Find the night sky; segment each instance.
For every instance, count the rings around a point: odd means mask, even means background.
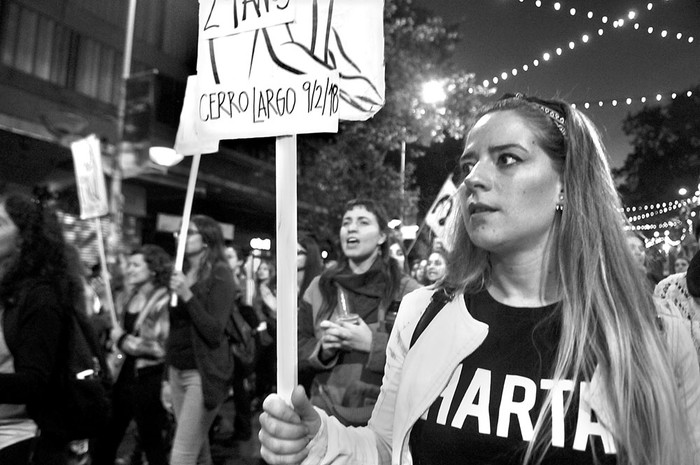
[[[560,1],[561,9],[556,12],[553,0],[542,0],[540,8],[536,7],[534,0],[415,0],[414,4],[425,8],[446,19],[447,24],[460,21],[461,44],[456,57],[466,72],[475,72],[479,83],[517,67],[519,75],[498,82],[496,95],[518,91],[546,98],[557,96],[571,102],[576,102],[599,126],[610,153],[612,166],[620,166],[631,151],[630,142],[622,131],[622,122],[628,113],[639,111],[643,105],[638,98],[645,96],[653,100],[657,93],[680,92],[700,83],[700,0],[658,0],[646,1],[594,0],[576,0]],[[614,106],[609,103],[613,98],[622,99],[632,97],[637,103]],[[619,18],[625,18],[625,26],[613,29],[612,22]],[[547,63],[542,60],[543,52],[550,52],[553,58]],[[631,21],[626,17],[629,10],[637,11],[637,17]],[[587,101],[596,103],[591,109],[585,110],[582,104]],[[590,40],[586,45],[581,42],[582,34],[589,34]],[[610,18],[606,25],[600,20],[605,14]],[[667,38],[662,38],[660,32],[665,28],[668,32]],[[554,54],[557,47],[564,49],[561,56]],[[533,59],[540,59],[539,67],[532,66]],[[524,64],[529,64],[529,72],[521,71]],[[589,11],[594,12],[593,20],[586,18]],[[568,45],[571,40],[576,44],[572,51]],[[601,109],[598,105],[599,100],[607,101]],[[602,37],[596,32],[600,28],[605,29]],[[576,8],[576,15],[570,15],[570,8]],[[632,26],[636,21],[641,27],[637,30]],[[689,44],[687,36],[693,36],[695,40]],[[654,28],[652,35],[647,32],[648,26]],[[647,3],[652,3],[653,9],[647,10]],[[676,38],[676,33],[682,33],[682,40]]]

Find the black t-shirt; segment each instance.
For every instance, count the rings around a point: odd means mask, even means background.
[[[416,465],[510,465],[521,464],[535,425],[542,404],[553,385],[551,378],[559,335],[559,320],[555,305],[538,308],[516,308],[497,303],[486,290],[475,294],[465,294],[466,305],[473,317],[489,325],[489,332],[484,342],[458,365],[445,389],[413,427],[410,439],[411,451]],[[557,386],[553,413],[544,431],[548,439],[554,437],[543,464],[594,464],[593,453],[597,456],[600,464],[610,465],[617,464],[612,437],[598,422],[594,413],[589,410],[579,414],[579,397],[582,386],[588,388],[585,383],[576,387],[571,406],[565,418],[562,412],[565,400],[573,387],[573,381],[563,380]]]

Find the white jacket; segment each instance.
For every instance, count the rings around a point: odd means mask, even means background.
[[[359,428],[347,428],[321,411],[322,427],[308,446],[309,454],[302,464],[372,465],[376,464],[409,465],[413,463],[408,444],[412,426],[443,391],[457,366],[483,342],[488,332],[488,326],[474,319],[467,311],[462,296],[458,295],[441,310],[409,351],[410,340],[422,313],[429,304],[433,290],[423,288],[408,294],[403,300],[387,348],[387,362],[380,395],[368,426]],[[700,372],[692,342],[678,319],[668,318],[666,328],[682,390],[685,394],[696,451],[696,463],[700,463]],[[602,424],[610,424],[609,410],[605,406],[605,385],[596,371],[587,392],[581,392],[582,402],[591,407]]]

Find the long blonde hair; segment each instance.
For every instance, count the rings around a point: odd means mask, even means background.
[[[618,463],[628,465],[648,464],[683,465],[693,462],[689,427],[666,344],[656,321],[657,313],[645,280],[626,245],[621,204],[611,176],[606,154],[597,129],[583,113],[561,101],[550,101],[566,119],[563,130],[555,125],[539,104],[521,96],[501,100],[482,111],[481,116],[494,111],[513,110],[529,124],[544,151],[555,161],[554,166],[561,174],[565,195],[564,211],[554,216],[552,252],[560,285],[561,334],[552,376],[556,380],[574,376],[574,384],[589,380],[596,369],[606,383],[605,402],[611,413],[608,428],[615,441]],[[488,253],[471,242],[462,218],[452,222],[452,248],[444,285],[460,292],[474,292],[485,288],[490,281],[491,272]],[[533,438],[524,457],[524,464],[540,464],[550,446],[545,430],[551,422],[552,393],[550,389],[537,420]],[[565,410],[570,409],[573,393],[569,392]],[[460,195],[457,203],[466,201],[466,195]]]

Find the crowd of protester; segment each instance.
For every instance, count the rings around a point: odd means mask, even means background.
[[[507,457],[534,463],[564,457],[590,463],[685,463],[698,453],[700,317],[700,254],[675,253],[660,274],[650,258],[645,238],[631,228],[621,228],[617,206],[602,197],[585,221],[572,207],[583,208],[590,195],[613,190],[596,133],[586,118],[564,103],[511,96],[484,110],[468,138],[462,162],[469,170],[457,202],[465,221],[453,223],[449,241],[435,238],[417,248],[388,227],[388,215],[374,198],[348,200],[338,227],[339,255],[324,259],[312,232],[298,234],[297,257],[299,387],[292,396],[292,406],[276,394],[277,291],[275,257],[255,250],[245,256],[239,247],[225,242],[220,224],[208,215],[193,215],[187,227],[183,270],[174,269],[172,257],[160,246],[147,243],[124,253],[111,268],[81,264],[77,248],[66,242],[55,212],[45,202],[20,194],[2,194],[0,203],[0,463],[26,465],[213,464],[209,440],[226,430],[232,443],[252,438],[254,413],[262,411],[262,457],[273,462],[298,462],[309,454],[313,462],[366,463],[411,460],[424,463],[463,463],[465,438],[478,442],[484,460]],[[479,424],[459,432],[444,430],[447,411],[440,401],[459,393],[474,402],[492,373],[499,377],[504,397],[515,376],[548,386],[550,376],[570,382],[572,394],[537,397],[538,413],[530,431],[518,420],[531,440],[524,447],[511,426],[501,429],[500,411],[471,404]],[[554,420],[579,428],[570,405],[580,403],[577,415],[586,415],[583,404],[590,401],[601,420],[588,450],[555,432]],[[66,410],[76,382],[91,389],[92,426],[85,430],[80,412]],[[530,159],[527,176],[506,182],[505,166],[518,163],[517,159]],[[500,444],[486,444],[479,436],[497,414]],[[409,356],[408,352],[430,321],[432,317],[447,337],[433,330]],[[509,211],[511,223],[485,229],[493,211]],[[126,457],[118,455],[131,422],[137,434]],[[521,155],[506,153],[493,162],[492,138]],[[440,393],[424,382],[423,371],[444,378]],[[578,186],[575,171],[587,169],[591,187]],[[247,340],[253,352],[249,360],[233,347]],[[494,206],[465,199],[495,195]],[[402,428],[401,445],[390,434],[392,426]],[[234,407],[233,419],[220,409],[229,400]],[[82,356],[80,371],[73,370],[76,349]],[[430,400],[434,404],[416,405],[416,394]],[[601,391],[601,376],[610,381],[609,390]],[[404,402],[414,418],[398,413]],[[471,334],[475,342],[466,341],[459,331]]]

